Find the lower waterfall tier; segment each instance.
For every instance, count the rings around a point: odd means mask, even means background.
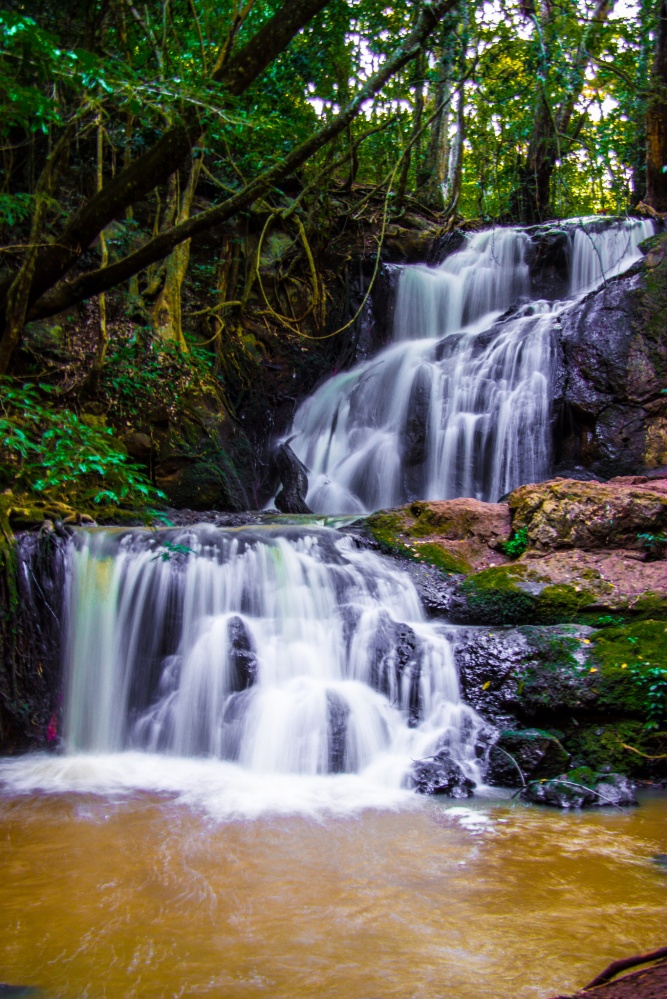
[[[444,752],[468,778],[479,780],[478,757],[483,751],[485,723],[461,700],[447,627],[428,622],[410,578],[380,556],[358,548],[354,539],[325,528],[266,528],[219,530],[203,526],[182,531],[79,532],[71,548],[68,593],[67,680],[65,737],[68,750],[107,753],[130,749],[182,756],[203,756],[232,761],[255,773],[360,773],[373,766],[387,783],[400,788],[413,761]]]

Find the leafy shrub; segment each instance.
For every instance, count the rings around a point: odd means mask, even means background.
[[[165,497],[155,488],[139,466],[130,462],[109,429],[89,427],[71,410],[55,410],[45,405],[42,396],[50,391],[48,385],[14,387],[6,379],[0,382],[0,487],[31,493],[44,498],[72,503],[131,506],[140,509]]]
[[[524,527],[513,533],[508,541],[503,543],[499,546],[502,551],[511,558],[518,558],[526,551],[528,544],[528,537],[527,528]]]

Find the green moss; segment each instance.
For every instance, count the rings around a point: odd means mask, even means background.
[[[445,546],[439,543],[434,542],[421,544],[417,548],[417,557],[422,560],[434,565],[444,571],[450,573],[467,574],[471,572],[471,565],[465,560],[447,550]]]
[[[593,652],[595,661],[600,672],[600,703],[603,707],[642,719],[646,728],[657,728],[664,719],[667,709],[667,620],[639,620],[617,627],[604,629],[595,636]]]
[[[497,567],[474,574],[462,584],[462,589],[475,616],[488,623],[503,624],[533,623],[552,624],[576,620],[582,608],[591,602],[592,596],[587,590],[578,590],[568,584],[542,585],[536,573],[527,566],[514,564]]]
[[[416,536],[412,533],[412,528],[406,529],[404,515],[399,511],[388,511],[374,514],[367,518],[366,523],[370,532],[383,550],[390,554],[399,555],[418,562],[428,563],[447,573],[466,574],[471,571],[471,566],[466,560],[448,550],[445,544],[438,542],[433,542],[414,544],[409,538]],[[425,534],[430,534],[434,528],[429,527]]]
[[[634,777],[659,778],[667,773],[667,759],[650,759],[667,752],[666,737],[647,732],[642,722],[637,720],[622,720],[615,722],[609,722],[571,727],[563,740],[565,747],[570,753],[574,763],[598,770],[608,767],[614,772]]]
[[[647,591],[631,605],[633,614],[639,617],[651,619],[667,617],[667,597],[663,594],[653,591]]]

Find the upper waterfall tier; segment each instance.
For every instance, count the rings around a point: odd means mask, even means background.
[[[560,228],[569,264],[569,298],[555,303],[531,297],[530,263],[537,234],[513,227],[477,233],[438,267],[414,265],[400,269],[392,344],[377,355],[326,381],[297,411],[289,436],[291,446],[309,471],[308,506],[318,513],[362,513],[419,499],[446,499],[465,495],[492,502],[521,483],[545,479],[552,467],[552,416],[553,383],[558,353],[557,334],[560,314],[585,293],[628,268],[642,256],[638,245],[654,231],[652,221],[608,221],[596,219],[573,220]]]
[[[255,773],[357,773],[372,767],[398,788],[413,759],[426,757],[444,748],[472,778],[478,776],[474,744],[482,724],[475,712],[460,701],[457,677],[446,629],[426,621],[417,593],[408,576],[377,555],[358,549],[352,539],[323,528],[266,528],[227,530],[202,527],[154,534],[144,531],[80,533],[72,549],[68,600],[67,683],[64,733],[70,751],[108,752],[136,749],[187,756],[206,756],[238,762]]]

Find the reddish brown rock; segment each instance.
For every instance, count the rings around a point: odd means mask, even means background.
[[[642,476],[619,478],[603,483],[563,479],[554,479],[543,483],[521,486],[508,497],[514,531],[526,528],[529,548],[538,551],[576,548],[586,550],[606,549],[645,550],[646,542],[640,535],[661,536],[667,527],[667,479],[649,480]]]

